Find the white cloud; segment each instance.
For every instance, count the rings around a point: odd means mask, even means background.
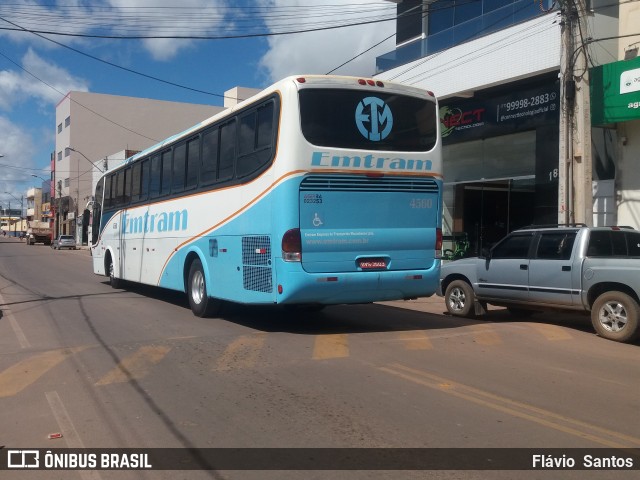
[[[141,33],[162,35],[166,35],[170,32],[174,32],[179,35],[187,35],[190,31],[196,35],[206,30],[220,29],[220,19],[224,16],[223,2],[218,0],[181,0],[179,7],[184,10],[179,14],[175,13],[176,0],[108,0],[111,5],[122,9],[122,15],[126,17],[127,11],[131,12],[133,8],[140,8],[153,7],[147,14],[152,25],[144,29],[140,28]],[[195,40],[159,39],[144,39],[142,42],[145,48],[155,60],[165,61],[173,58],[182,50],[190,48],[194,45]],[[174,12],[173,15],[162,12],[162,7],[174,7],[167,12]],[[206,7],[206,14],[203,12]]]
[[[79,91],[88,91],[87,81],[75,77],[66,70],[52,63],[45,60],[29,48],[22,60],[22,66],[24,70],[10,70],[0,71],[0,109],[8,110],[18,102],[32,99],[49,104],[55,104],[67,93],[72,90]]]
[[[395,21],[382,22],[314,32],[268,37],[269,51],[262,57],[260,65],[266,72],[272,82],[293,74],[325,74],[386,38],[392,36],[387,41],[335,71],[335,75],[353,75],[372,76],[375,72],[375,57],[393,49],[395,45]],[[343,19],[349,23],[380,18],[380,14],[372,15],[369,10],[371,2],[367,0],[350,0],[348,7],[357,9],[359,14],[348,14],[344,9]],[[275,6],[300,7],[298,29],[305,29],[303,5],[310,5],[308,1],[274,0],[263,3]],[[313,3],[314,8],[323,5],[336,5],[335,0],[322,0]],[[267,25],[272,31],[276,31],[275,20],[267,20]],[[335,22],[335,13],[332,21],[331,16],[325,17],[324,25],[329,25],[329,21]],[[394,12],[395,4],[389,3],[390,13]]]
[[[34,167],[33,159],[35,154],[34,139],[27,133],[23,127],[15,124],[6,117],[0,116],[0,131],[3,133],[0,136],[0,154],[4,155],[0,160],[0,203],[3,207],[8,208],[6,204],[9,200],[13,202],[15,201],[3,192],[11,192],[15,197],[20,197],[24,192],[22,187],[32,182],[31,174],[33,170],[27,170]],[[15,208],[15,204],[11,208]]]

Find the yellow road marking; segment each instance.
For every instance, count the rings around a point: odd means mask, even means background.
[[[48,371],[52,369],[68,357],[76,353],[85,349],[86,347],[54,350],[41,353],[24,360],[8,368],[0,373],[0,398],[15,395],[37,380]]]
[[[502,340],[498,334],[494,331],[490,325],[477,324],[472,326],[472,330],[474,331],[474,339],[478,344],[488,346],[497,345],[502,344]]]
[[[319,360],[319,359],[342,358],[349,356],[348,338],[346,334],[334,334],[330,335],[320,335],[316,336],[315,341],[313,355],[313,359]]]
[[[404,343],[405,349],[410,350],[428,350],[433,349],[433,345],[431,341],[425,332],[419,331],[411,331],[407,332],[398,332],[398,338]]]
[[[118,365],[99,380],[95,385],[100,386],[115,383],[122,383],[141,378],[147,375],[153,366],[160,362],[171,349],[169,346],[145,346],[140,348],[133,354],[120,361]]]
[[[398,364],[394,364],[389,367],[378,367],[385,372],[412,382],[486,407],[557,430],[605,446],[615,448],[635,448],[640,447],[640,438],[635,437],[603,428],[531,405],[513,400],[452,381],[430,373]]]
[[[555,325],[534,323],[530,325],[534,329],[548,340],[553,341],[558,341],[569,340],[573,338],[565,329]]]
[[[228,371],[237,368],[252,368],[256,363],[264,344],[266,337],[266,332],[254,335],[248,335],[242,336],[230,343],[223,353],[217,360],[213,369],[215,371]]]

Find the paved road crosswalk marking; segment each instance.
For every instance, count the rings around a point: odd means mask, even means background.
[[[133,354],[120,361],[118,365],[101,378],[95,385],[99,386],[116,383],[122,383],[142,378],[146,376],[152,368],[164,358],[171,349],[169,346],[143,346]]]

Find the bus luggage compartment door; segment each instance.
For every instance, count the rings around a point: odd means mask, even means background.
[[[439,187],[432,178],[404,178],[382,177],[373,178],[353,175],[319,175],[306,177],[300,186],[300,226],[302,245],[302,266],[306,272],[315,273],[428,269],[432,267],[435,257],[436,229],[439,225]]]

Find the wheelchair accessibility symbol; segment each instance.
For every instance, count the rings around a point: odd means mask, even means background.
[[[318,227],[322,225],[323,225],[323,223],[318,214],[319,213],[314,213],[314,217],[312,222],[314,227]]]

